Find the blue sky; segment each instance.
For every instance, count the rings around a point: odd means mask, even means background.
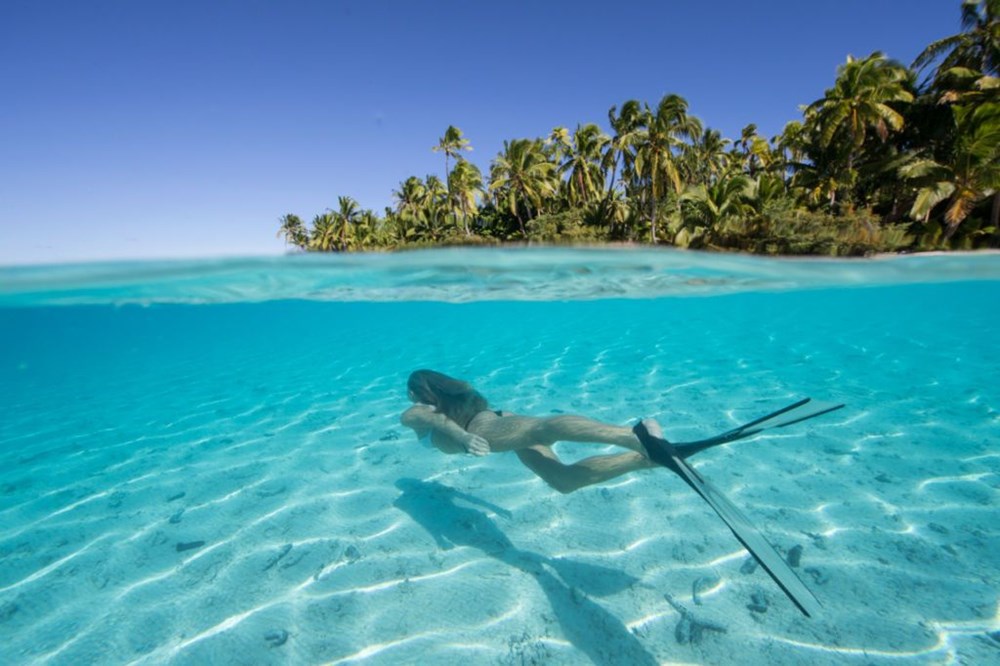
[[[461,128],[475,149],[468,156],[485,171],[505,139],[546,135],[554,126],[596,122],[607,128],[607,109],[633,97],[653,104],[668,92],[687,98],[692,113],[730,138],[752,121],[769,137],[800,115],[799,108],[822,95],[848,54],[863,56],[877,49],[908,64],[928,42],[959,31],[959,0],[761,0],[595,2],[303,1],[1,0],[0,5],[0,264],[131,258],[278,254],[285,250],[275,235],[280,215],[293,211],[308,220],[346,194],[381,213],[402,179],[443,172],[443,157],[430,151],[449,123]]]

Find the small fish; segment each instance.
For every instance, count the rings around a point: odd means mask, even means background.
[[[205,545],[205,541],[198,540],[200,541],[184,542],[178,542],[176,545],[176,552],[182,552],[199,548]]]
[[[172,502],[182,498],[186,496],[186,492],[182,491],[167,498],[166,502]]]

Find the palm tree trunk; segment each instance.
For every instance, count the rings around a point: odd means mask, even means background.
[[[607,198],[609,201],[614,189],[617,171],[618,169],[618,158],[616,157],[611,171],[610,178],[610,184],[607,191]]]
[[[657,243],[656,230],[656,198],[653,191],[650,192],[650,209],[651,231],[651,243],[655,245]]]
[[[994,238],[1000,246],[1000,191],[994,194],[991,213],[991,224],[994,229]]]

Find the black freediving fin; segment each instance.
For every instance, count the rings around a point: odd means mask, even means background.
[[[842,408],[845,404],[813,403],[810,398],[806,398],[776,411],[708,439],[672,444],[676,453],[681,459],[685,459],[694,454],[709,448],[755,435],[765,430],[784,427],[826,414]]]
[[[819,601],[747,517],[720,491],[691,467],[679,456],[670,443],[649,433],[644,424],[640,422],[633,430],[653,460],[675,472],[704,499],[727,525],[739,541],[751,554],[802,613],[809,617],[816,615],[820,609]]]

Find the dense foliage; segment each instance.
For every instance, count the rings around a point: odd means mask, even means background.
[[[788,123],[780,135],[767,140],[751,123],[733,141],[702,125],[681,96],[669,94],[653,106],[633,99],[609,110],[610,135],[594,123],[554,129],[548,137],[506,140],[486,176],[461,154],[472,147],[459,129],[450,125],[433,150],[444,153],[446,179],[410,177],[393,193],[396,204],[379,215],[342,196],[336,209],[316,215],[309,226],[292,213],[281,218],[280,235],[300,249],[318,251],[372,250],[427,245],[514,242],[654,242],[683,247],[742,250],[762,253],[854,255],[885,251],[996,247],[1000,240],[1000,0],[966,0],[961,3],[962,32],[930,44],[909,68],[877,52],[863,58],[848,57],[823,97],[804,107],[802,119]]]

